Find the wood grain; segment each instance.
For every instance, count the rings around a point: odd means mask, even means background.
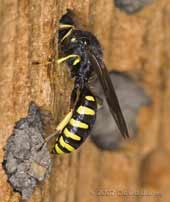
[[[167,164],[162,161],[169,161],[169,136],[170,126],[169,122],[170,108],[169,100],[170,96],[170,70],[170,29],[169,25],[170,17],[170,4],[169,0],[156,1],[139,12],[132,15],[127,14],[115,7],[112,0],[65,0],[33,0],[27,1],[11,0],[5,1],[1,0],[0,7],[0,62],[1,66],[0,77],[0,160],[3,160],[3,149],[16,121],[26,115],[29,103],[32,99],[39,105],[51,111],[57,124],[68,110],[69,104],[69,97],[72,84],[69,79],[66,70],[63,66],[58,67],[54,64],[44,65],[48,58],[57,54],[57,48],[51,41],[57,33],[58,20],[65,12],[67,8],[73,9],[87,29],[95,34],[103,46],[105,62],[109,69],[115,69],[121,71],[127,71],[138,79],[152,98],[152,106],[148,109],[143,109],[138,118],[140,131],[138,137],[126,145],[121,151],[111,152],[100,151],[91,143],[90,139],[77,151],[72,154],[53,158],[53,169],[50,178],[36,189],[30,201],[42,202],[94,202],[101,201],[110,202],[135,201],[139,202],[148,201],[153,202],[170,200],[170,194],[167,189],[170,185]],[[13,192],[9,184],[2,168],[0,168],[0,201],[7,202],[19,201],[20,197],[17,193]],[[150,192],[160,192],[163,196],[123,196],[123,192],[140,192],[141,189]],[[114,191],[113,196],[99,196],[100,192],[106,190]],[[33,65],[32,61],[39,61],[41,65]]]

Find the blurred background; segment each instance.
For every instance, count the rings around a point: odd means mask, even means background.
[[[52,39],[57,35],[59,18],[65,13],[67,8],[72,9],[85,29],[95,34],[103,47],[105,62],[109,70],[116,70],[129,75],[141,86],[151,101],[151,105],[141,106],[135,118],[137,130],[135,136],[127,141],[118,149],[111,151],[106,151],[98,147],[89,139],[76,151],[69,155],[57,156],[53,157],[53,168],[50,178],[37,187],[30,201],[42,202],[109,202],[113,201],[120,202],[128,201],[133,202],[166,202],[170,200],[170,140],[169,136],[170,128],[170,28],[170,0],[66,0],[10,0],[4,1],[0,0],[0,7],[0,115],[0,160],[3,160],[3,149],[16,121],[27,115],[28,105],[32,100],[52,113],[57,124],[69,109],[69,98],[72,86],[66,70],[63,65],[58,67],[54,64],[46,64],[49,58],[57,55],[57,47]],[[0,168],[0,202],[16,202],[20,200],[19,194],[13,191],[2,168]],[[40,65],[34,65],[32,61],[39,61]]]

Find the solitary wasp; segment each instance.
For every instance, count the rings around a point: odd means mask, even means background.
[[[58,64],[66,62],[70,70],[72,78],[75,78],[74,88],[73,88],[71,96],[71,105],[73,109],[71,111],[58,126],[57,129],[59,136],[55,144],[54,151],[58,154],[67,153],[71,152],[76,149],[82,144],[89,134],[95,122],[97,109],[97,98],[91,91],[89,82],[96,74],[101,84],[111,113],[123,137],[129,137],[128,132],[126,124],[121,111],[120,106],[111,81],[107,70],[105,65],[103,61],[103,56],[102,49],[99,42],[93,34],[89,32],[80,30],[76,28],[75,22],[73,20],[73,14],[70,10],[60,19],[59,30],[58,44],[59,48],[59,55]]]

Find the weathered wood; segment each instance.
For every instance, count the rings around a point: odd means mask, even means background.
[[[37,188],[30,201],[58,202],[68,202],[115,201],[119,202],[124,201],[170,201],[169,189],[170,185],[168,165],[164,162],[169,160],[170,106],[169,102],[170,94],[170,71],[170,30],[169,26],[170,16],[170,0],[157,0],[139,12],[129,15],[115,7],[112,0],[56,0],[35,0],[27,1],[12,0],[0,1],[0,62],[1,66],[0,81],[0,162],[3,158],[3,149],[16,121],[26,115],[29,103],[32,99],[39,105],[51,111],[57,124],[68,110],[71,83],[63,66],[58,67],[53,64],[44,65],[50,56],[55,54],[55,47],[51,46],[51,42],[56,32],[58,20],[65,12],[67,8],[73,9],[83,23],[92,32],[98,37],[104,49],[105,61],[109,69],[115,69],[132,73],[142,84],[151,96],[153,101],[152,108],[142,110],[138,120],[140,131],[138,137],[125,146],[124,150],[115,152],[103,152],[97,149],[89,140],[77,151],[72,154],[53,158],[54,163],[52,173],[49,179]],[[12,191],[2,168],[0,168],[0,201],[19,201],[19,195]],[[162,197],[158,196],[133,196],[125,197],[120,194],[124,191],[140,192],[140,190],[158,192],[162,193]],[[114,196],[97,196],[98,191],[110,190],[114,192]],[[33,65],[32,61],[39,61],[41,65]]]

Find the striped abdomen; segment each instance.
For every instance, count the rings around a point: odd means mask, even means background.
[[[57,154],[68,153],[69,153],[78,148],[85,140],[88,136],[94,124],[96,117],[96,112],[97,106],[95,97],[94,97],[90,91],[86,88],[81,93],[79,99],[72,116],[69,121],[63,129],[56,142],[55,147],[55,151]]]

